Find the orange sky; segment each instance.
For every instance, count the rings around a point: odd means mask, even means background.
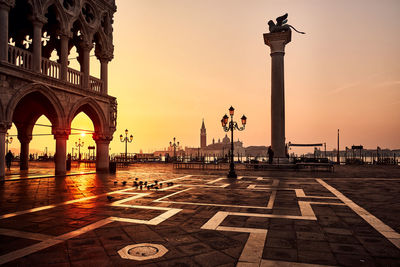
[[[111,153],[123,152],[124,146],[119,140],[119,135],[127,128],[134,136],[134,142],[128,146],[130,151],[137,152],[141,149],[146,152],[167,147],[174,135],[183,146],[199,146],[200,120],[205,119],[208,141],[224,137],[219,121],[231,104],[236,108],[238,121],[243,113],[249,118],[246,130],[235,135],[244,141],[245,145],[270,145],[270,62],[269,47],[264,45],[262,34],[267,32],[267,21],[288,12],[289,22],[307,35],[293,34],[291,43],[287,45],[285,58],[286,134],[287,141],[302,143],[326,142],[329,150],[336,147],[337,128],[341,129],[341,148],[355,144],[361,144],[368,148],[400,148],[400,52],[399,48],[400,38],[400,2],[396,0],[371,1],[363,0],[356,1],[334,0],[329,1],[209,0],[196,1],[180,0],[116,0],[117,10],[114,20],[114,59],[109,65],[109,93],[118,99],[118,127],[111,145]],[[31,144],[31,148],[42,149],[44,143],[49,144],[49,149],[54,151],[55,142],[49,137],[36,137]],[[89,121],[84,115],[74,121],[73,128],[88,128]],[[92,75],[98,76],[99,64],[92,64]],[[68,152],[77,137],[70,137]],[[88,136],[86,143],[93,143]],[[11,146],[19,147],[17,141]]]

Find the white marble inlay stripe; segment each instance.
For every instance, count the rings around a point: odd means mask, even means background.
[[[277,192],[277,190],[273,190],[269,198],[268,205],[267,203],[267,208],[272,209],[273,209],[273,206],[276,198]]]
[[[400,249],[400,234],[395,231],[390,227],[384,223],[379,219],[370,213],[366,210],[355,203],[333,187],[331,186],[321,179],[316,179],[319,183],[339,198],[343,202],[348,206],[356,213],[366,221],[374,228],[384,236],[392,243],[398,248]]]
[[[175,192],[160,198],[156,200],[154,200],[154,202],[158,202],[162,200],[170,197],[183,192],[186,191],[190,190],[193,188],[189,188],[179,191]]]
[[[220,177],[222,178],[218,178],[214,180],[207,182],[207,184],[212,184],[224,179],[227,179],[224,177]]]
[[[8,229],[0,228],[0,235],[4,235],[9,236],[22,238],[34,240],[43,241],[52,238],[53,236],[48,235],[39,233],[35,233],[22,231],[12,229]]]
[[[97,222],[84,227],[73,231],[66,234],[51,238],[30,246],[8,253],[0,256],[0,265],[26,256],[36,252],[47,248],[60,243],[64,242],[64,241],[77,236],[105,225],[113,221],[107,218]]]
[[[294,189],[296,194],[296,197],[301,198],[311,198],[328,199],[337,199],[337,197],[318,196],[313,196],[305,195],[305,193],[303,189]]]

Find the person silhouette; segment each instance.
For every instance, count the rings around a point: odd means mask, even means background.
[[[10,170],[12,161],[14,158],[13,154],[12,154],[11,150],[9,150],[5,157],[6,161],[6,165],[8,170]]]
[[[268,162],[270,163],[268,164],[272,164],[274,155],[274,151],[273,151],[271,146],[268,147],[268,151],[267,153],[269,158]]]

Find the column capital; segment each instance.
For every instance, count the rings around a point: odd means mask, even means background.
[[[291,40],[291,31],[284,31],[286,32],[269,33],[263,34],[264,39],[264,43],[269,46],[271,50],[271,54],[278,52],[284,53],[285,45],[289,43]]]
[[[52,129],[52,134],[54,135],[54,139],[61,139],[68,140],[69,136],[71,132],[70,129]]]
[[[20,134],[19,133],[17,137],[18,139],[21,143],[30,143],[30,142],[32,139],[32,135]]]
[[[0,133],[4,133],[4,134],[11,128],[12,124],[11,122],[0,122]]]
[[[9,11],[15,4],[15,0],[0,0],[0,9],[6,10]]]
[[[94,139],[96,143],[101,143],[108,144],[113,139],[112,135],[103,134],[99,133],[93,133],[93,139]]]
[[[34,26],[37,26],[42,27],[46,22],[47,24],[47,18],[45,16],[39,15],[33,15],[29,17],[30,20]]]
[[[79,49],[82,49],[84,51],[90,52],[90,50],[92,50],[94,46],[93,44],[87,41],[81,41],[79,44]]]

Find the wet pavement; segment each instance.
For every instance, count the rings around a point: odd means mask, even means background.
[[[85,169],[84,174],[74,174],[80,170],[73,170],[69,177],[52,177],[51,171],[33,169],[21,179],[8,179],[0,183],[0,263],[6,266],[307,266],[323,265],[336,266],[400,266],[400,178],[334,178],[264,177],[260,174],[239,176],[236,181],[230,181],[223,175],[214,175],[174,172],[170,165],[156,164],[142,164],[119,170],[116,174],[92,174],[90,168]],[[46,178],[29,179],[39,173]]]

